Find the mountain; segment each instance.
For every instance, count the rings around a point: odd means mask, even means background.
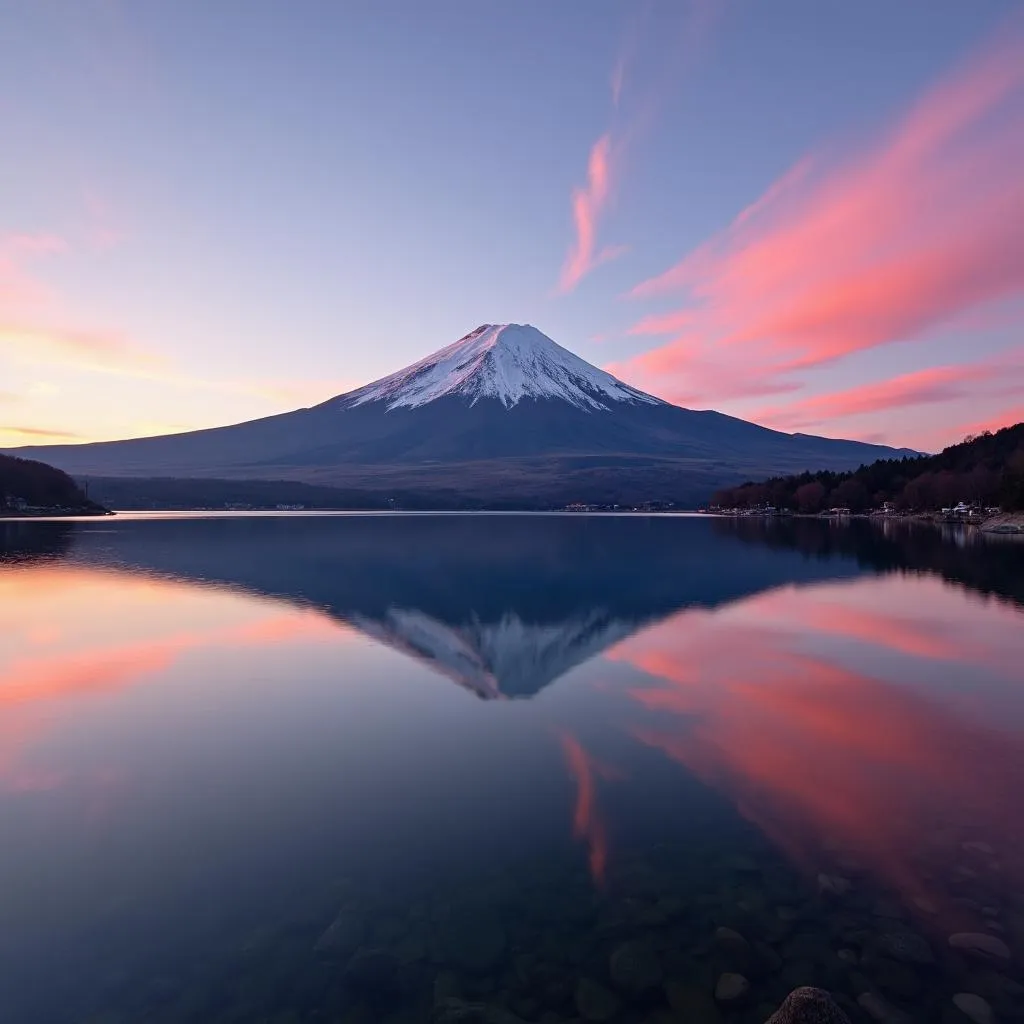
[[[628,503],[653,499],[689,503],[706,499],[715,488],[761,475],[799,472],[814,468],[850,469],[879,458],[911,453],[858,442],[782,433],[712,411],[685,410],[637,390],[564,349],[531,325],[484,325],[435,354],[379,381],[312,407],[236,425],[167,436],[73,446],[50,446],[30,451],[79,477],[287,480],[397,495],[433,496],[439,503],[543,507],[575,501]]]

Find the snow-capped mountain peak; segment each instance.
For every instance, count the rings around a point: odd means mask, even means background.
[[[612,402],[663,404],[660,400],[625,384],[564,348],[529,324],[484,325],[457,341],[414,364],[342,397],[346,408],[383,401],[388,409],[420,407],[445,396],[465,396],[473,404],[483,398],[494,398],[509,408],[523,399],[558,398],[584,410],[607,409]]]

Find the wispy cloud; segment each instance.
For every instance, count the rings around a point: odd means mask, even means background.
[[[992,395],[1024,394],[1024,359],[1015,366],[998,362],[930,367],[886,380],[796,400],[784,406],[764,408],[753,415],[757,420],[779,429],[798,430],[830,423],[834,420],[891,410],[901,410],[914,406],[942,403],[964,398]]]
[[[633,297],[647,298],[681,290],[688,296],[684,309],[639,321],[636,333],[668,333],[685,325],[686,335],[619,368],[649,378],[683,372],[694,357],[695,338],[706,360],[775,376],[835,360],[853,352],[915,338],[983,305],[1024,294],[1024,195],[1019,172],[1024,163],[1024,36],[1019,19],[951,75],[928,91],[883,137],[862,154],[831,163],[820,155],[804,158],[735,219],[730,227],[662,274],[633,288]]]
[[[600,245],[598,239],[600,225],[618,183],[626,151],[653,119],[658,97],[667,91],[667,83],[692,64],[706,36],[719,6],[716,0],[686,0],[679,9],[681,13],[672,10],[676,23],[673,30],[678,35],[666,79],[638,101],[633,116],[628,119],[622,118],[623,96],[639,49],[641,36],[648,33],[654,5],[646,4],[631,25],[627,38],[613,66],[610,78],[611,106],[616,115],[614,127],[603,133],[591,147],[588,160],[586,182],[572,189],[571,202],[574,238],[564,261],[556,290],[560,294],[570,293],[595,268],[629,251],[626,245]]]
[[[572,211],[575,230],[575,239],[564,263],[559,282],[559,291],[563,294],[574,289],[584,277],[599,265],[622,253],[623,247],[604,247],[599,251],[597,247],[597,231],[600,218],[608,201],[611,185],[613,153],[611,135],[605,134],[600,137],[592,148],[589,156],[586,185],[572,190]]]
[[[81,439],[82,435],[71,432],[23,426],[8,426],[0,425],[0,437],[7,437],[19,440],[71,441]]]

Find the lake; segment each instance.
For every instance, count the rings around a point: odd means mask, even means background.
[[[481,515],[129,515],[95,521],[0,522],[0,1019],[11,1024],[488,1022],[596,1020],[625,1024],[761,1024],[793,987],[825,986],[855,1022],[1022,1020],[1024,1012],[1024,543],[915,524],[657,516]]]

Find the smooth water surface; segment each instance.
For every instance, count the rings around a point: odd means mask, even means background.
[[[919,526],[658,516],[284,516],[260,517],[125,517],[84,522],[0,523],[0,1016],[18,1024],[219,1022],[608,1021],[670,1024],[761,1023],[798,984],[829,987],[854,1020],[964,1022],[987,1011],[998,1021],[1024,1017],[1024,544]]]

